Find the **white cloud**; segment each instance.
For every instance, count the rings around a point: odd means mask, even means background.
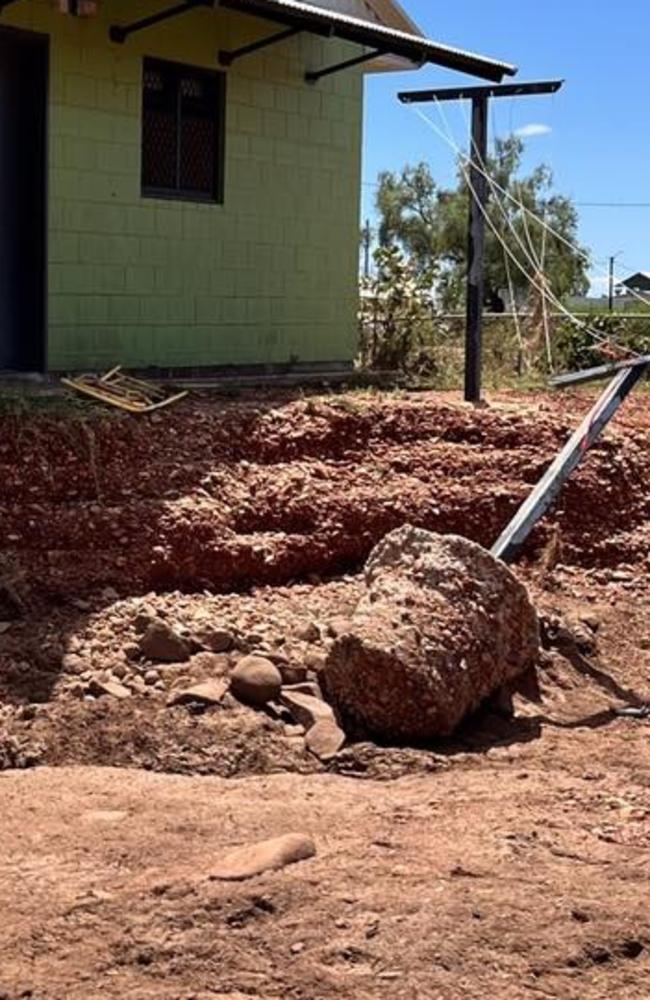
[[[552,132],[552,128],[546,124],[534,123],[530,123],[516,130],[515,134],[520,137],[525,138],[541,136],[546,135]]]

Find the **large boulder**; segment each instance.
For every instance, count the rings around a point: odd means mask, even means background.
[[[345,630],[336,636],[321,676],[328,698],[343,720],[378,738],[420,744],[452,733],[462,720],[492,694],[535,665],[539,650],[538,618],[525,589],[508,568],[480,546],[456,535],[441,536],[407,525],[389,534],[372,552],[365,570],[366,591]]]

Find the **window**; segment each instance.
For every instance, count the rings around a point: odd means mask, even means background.
[[[149,196],[218,202],[223,201],[225,88],[225,74],[154,59],[144,59],[143,75],[142,146],[142,194]]]

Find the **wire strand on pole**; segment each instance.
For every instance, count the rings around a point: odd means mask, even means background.
[[[512,193],[503,188],[494,178],[487,177],[488,181],[492,183],[501,193],[515,204],[525,213],[534,219],[561,242],[591,265],[593,264],[592,257],[578,245],[574,243],[557,230],[515,197]],[[421,109],[411,105],[411,110],[415,113],[440,135],[447,144],[466,160],[470,159],[454,141],[447,138],[436,126]],[[632,289],[628,289],[631,295],[646,305],[650,305],[650,299]],[[598,268],[598,272],[602,277],[607,275],[606,270]],[[622,283],[620,276],[615,274],[617,282]]]
[[[544,292],[543,287],[534,280],[517,257],[508,246],[487,212],[482,205],[481,210],[491,231],[519,270],[534,288],[541,294],[547,294],[550,300],[558,311],[562,313],[567,319],[597,342],[603,344],[609,344],[611,340],[597,332],[581,321],[567,309],[558,297],[549,289]],[[415,107],[411,109],[434,130],[458,155],[461,171],[473,198],[477,197],[465,163],[471,160],[452,139],[448,137],[419,109]],[[517,200],[491,178],[489,174],[477,165],[477,170],[485,176],[488,181],[518,204]],[[529,259],[528,253],[519,236],[513,228],[513,233],[524,251],[526,259]],[[534,218],[542,222],[539,217],[524,206],[520,206]],[[621,347],[622,352],[638,357],[637,353]],[[549,232],[554,232],[553,228],[544,223]],[[498,202],[501,207],[501,199]],[[571,245],[568,241],[562,241]]]

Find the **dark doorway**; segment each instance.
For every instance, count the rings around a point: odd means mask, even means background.
[[[46,286],[46,141],[48,52],[47,39],[40,35],[0,28],[0,370],[43,370],[45,364]]]

